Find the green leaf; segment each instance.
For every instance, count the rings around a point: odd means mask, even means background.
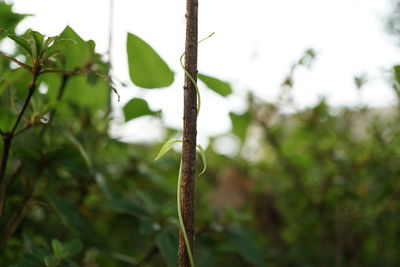
[[[6,29],[7,30],[13,32],[16,25],[24,18],[29,15],[21,14],[17,14],[12,11],[12,5],[7,4],[2,1],[0,1],[0,28]]]
[[[30,42],[26,39],[22,37],[12,34],[8,34],[8,37],[12,39],[13,40],[24,49],[25,49],[28,54],[32,56],[32,48]]]
[[[169,151],[175,143],[182,142],[182,140],[172,139],[170,139],[166,142],[165,142],[157,156],[154,160],[156,161],[160,159],[163,155]]]
[[[60,35],[64,39],[68,39],[72,40],[77,44],[73,45],[65,46],[63,52],[64,57],[65,55],[65,68],[68,70],[76,69],[77,68],[81,68],[87,63],[90,58],[91,54],[90,48],[86,42],[70,27],[68,25]],[[93,92],[92,95],[96,95]]]
[[[32,255],[31,253],[23,254],[19,262],[11,265],[7,265],[7,266],[12,267],[43,267],[43,260],[47,253],[47,252],[41,255],[36,255],[37,248],[35,248],[34,247]]]
[[[78,149],[89,169],[91,169],[93,166],[92,162],[86,151],[80,142],[70,133],[63,129],[59,128],[58,129],[73,145]]]
[[[167,232],[163,231],[159,233],[158,233],[155,238],[155,242],[163,257],[168,266],[171,267],[177,266],[177,251],[178,249],[177,244],[177,240],[174,240],[172,236]]]
[[[225,97],[231,94],[232,94],[232,89],[229,83],[225,82],[213,77],[202,74],[198,74],[198,78],[209,88],[220,95]]]
[[[236,227],[231,229],[228,235],[228,239],[229,239],[231,244],[233,244],[236,248],[236,252],[240,255],[247,261],[252,264],[256,266],[262,267],[267,266],[265,257],[265,253],[261,249],[255,245],[253,240],[250,237],[250,233],[241,228]]]
[[[48,199],[50,203],[54,208],[60,217],[64,225],[70,229],[73,233],[87,240],[92,240],[96,235],[88,221],[67,198],[63,198],[53,194],[52,195],[48,195]]]
[[[65,257],[65,254],[63,250],[63,246],[60,241],[56,240],[58,239],[53,239],[52,242],[52,246],[53,252],[56,258],[61,259]]]
[[[127,49],[129,70],[131,81],[136,85],[140,87],[149,89],[166,87],[172,84],[174,80],[174,74],[169,67],[151,46],[134,34],[128,33],[127,40]]]
[[[50,45],[46,51],[44,56],[46,59],[49,58],[53,57],[57,55],[67,47],[67,46],[77,44],[77,42],[72,39],[60,38],[57,37],[52,44],[50,42]]]
[[[55,257],[51,256],[46,256],[45,255],[44,260],[46,267],[54,267],[58,266],[59,262]]]
[[[125,105],[123,109],[125,120],[125,122],[129,121],[136,118],[147,115],[155,115],[156,113],[149,108],[148,104],[144,99],[138,98],[133,98]]]
[[[32,31],[31,30],[30,35],[32,39],[32,53],[34,57],[39,56],[42,54],[44,47],[44,36],[38,32],[36,31]]]
[[[105,177],[101,173],[97,173],[95,177],[95,180],[97,184],[103,193],[110,199],[114,199],[116,196],[117,195],[112,189],[108,183]]]
[[[68,80],[63,98],[64,101],[73,103],[81,107],[88,108],[93,111],[101,109],[106,110],[108,101],[108,96],[110,93],[110,88],[108,83],[104,79],[100,79],[95,85],[92,85],[87,82],[87,75],[78,75],[70,78]]]
[[[64,243],[63,246],[64,253],[66,254],[66,257],[71,258],[75,257],[78,254],[83,250],[83,243],[78,239],[73,239],[69,241]]]
[[[246,112],[240,115],[232,112],[230,112],[229,115],[231,119],[232,127],[232,133],[236,135],[241,141],[243,143],[245,140],[247,132],[248,127],[250,124],[250,118],[251,120],[250,113]]]
[[[56,40],[60,37],[58,36],[55,36],[51,37],[46,38],[45,42],[44,40],[44,49],[48,49],[54,42]]]
[[[129,214],[136,217],[146,217],[149,215],[147,211],[143,206],[142,204],[135,200],[129,199],[111,199],[104,202],[104,205],[115,211],[122,213]]]
[[[199,148],[200,153],[203,163],[203,169],[199,175],[197,176],[200,176],[206,171],[207,167],[207,162],[205,152],[201,145],[199,143],[197,146],[198,150]]]
[[[12,129],[14,123],[17,117],[11,110],[5,107],[1,106],[0,107],[0,130],[4,131],[8,131]]]

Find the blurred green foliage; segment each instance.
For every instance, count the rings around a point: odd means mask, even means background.
[[[315,106],[289,114],[282,112],[282,105],[291,103],[287,98],[278,103],[267,103],[249,93],[247,110],[241,114],[231,113],[232,131],[225,136],[213,137],[206,151],[208,170],[197,180],[196,241],[195,259],[198,266],[400,266],[399,182],[400,166],[400,108],[396,107],[380,110],[363,107],[332,109],[323,99]],[[0,266],[176,266],[178,224],[175,192],[180,158],[177,153],[169,153],[158,161],[153,161],[163,144],[126,144],[109,136],[110,117],[109,110],[110,84],[100,77],[83,74],[47,73],[38,79],[39,88],[47,88],[36,92],[23,119],[24,125],[33,120],[35,124],[14,138],[6,175],[9,184],[5,208],[0,224]],[[7,59],[0,58],[0,131],[10,131],[24,100],[31,75],[26,70],[13,67]],[[67,45],[52,65],[64,70],[93,69],[107,76],[109,66],[95,50],[94,42],[85,40],[68,26],[60,36],[75,42]],[[137,59],[137,52],[129,46],[131,41],[144,50],[143,55],[154,59],[137,82],[148,88],[168,86],[173,80],[173,73],[149,45],[130,33],[128,42],[131,77],[135,84],[135,68],[142,68],[130,61]],[[125,119],[130,120],[142,116],[158,116],[143,99],[131,99],[124,108]],[[10,5],[0,2],[0,27],[12,32],[22,15],[12,13]],[[308,66],[316,55],[309,49],[293,67],[282,86],[284,95],[289,94],[294,83],[292,75],[297,67]],[[199,78],[213,90],[225,97],[231,93],[230,85],[213,77],[203,75]],[[218,154],[218,140],[230,137],[240,148],[236,155]],[[399,67],[394,67],[393,89],[399,93]],[[17,48],[11,57],[26,55],[22,48]],[[168,129],[168,137],[174,137],[176,129]],[[148,78],[163,72],[159,79]],[[155,73],[152,64],[161,68]],[[203,166],[199,158],[198,171]]]

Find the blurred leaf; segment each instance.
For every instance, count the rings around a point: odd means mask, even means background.
[[[133,98],[124,106],[123,110],[124,112],[125,122],[142,116],[149,115],[153,115],[157,112],[153,112],[149,107],[147,102],[143,99],[137,98]]]
[[[29,15],[20,14],[17,14],[13,12],[12,11],[12,5],[4,3],[5,2],[0,2],[0,28],[2,28],[10,31],[14,31],[15,26],[24,18]]]
[[[52,246],[53,252],[56,258],[61,259],[65,257],[65,254],[63,250],[63,246],[62,246],[61,242],[56,239],[53,239],[52,242]]]
[[[111,199],[104,202],[104,205],[115,211],[132,215],[136,217],[145,217],[149,215],[145,208],[144,208],[142,204],[137,201],[133,200],[121,199]]]
[[[51,256],[46,256],[45,255],[44,260],[46,267],[55,267],[59,265],[59,262],[55,257]]]
[[[127,40],[127,47],[129,71],[131,80],[137,86],[148,89],[166,87],[172,84],[174,80],[174,74],[169,67],[151,46],[134,34],[128,33]]]
[[[240,255],[247,261],[252,264],[256,266],[267,266],[265,255],[261,249],[255,245],[253,241],[250,238],[250,234],[246,231],[238,227],[233,227],[228,235],[228,238],[232,244],[236,247],[236,252]]]
[[[26,254],[24,255],[23,255],[21,260],[18,263],[10,265],[9,267],[43,267],[43,258],[46,256],[42,254],[40,258],[32,254]],[[0,262],[1,264],[1,260]]]
[[[114,199],[116,196],[116,194],[112,189],[105,178],[101,173],[97,173],[95,177],[96,182],[99,187],[104,194],[110,199]]]
[[[62,220],[62,221],[72,232],[80,237],[84,238],[87,240],[92,240],[96,235],[93,230],[91,226],[84,216],[83,216],[71,202],[65,198],[60,197],[55,195],[48,195],[48,200],[49,198],[50,203],[54,208]]]
[[[7,108],[2,106],[0,106],[0,130],[4,131],[8,131],[11,130],[16,120],[17,116]]]
[[[68,258],[72,258],[79,254],[83,249],[83,243],[78,239],[73,239],[69,241],[64,243],[63,244],[63,249],[66,254],[66,255]]]
[[[90,48],[86,42],[70,27],[68,25],[60,35],[64,39],[73,40],[76,44],[65,46],[63,48],[63,54],[65,58],[65,69],[70,70],[78,68],[82,68],[88,61],[90,57],[91,53]],[[96,94],[92,94],[93,96]],[[60,47],[56,48],[59,49]]]
[[[26,69],[22,68],[18,68],[16,69],[7,71],[4,76],[4,79],[0,80],[0,96],[8,89],[10,89],[10,93],[17,98],[16,101],[25,99],[28,86],[28,85],[31,80],[31,73],[29,73]]]
[[[110,87],[106,80],[100,79],[96,84],[92,85],[87,82],[87,75],[77,75],[69,78],[66,86],[64,95],[63,97],[64,101],[70,102],[79,106],[88,108],[92,110],[105,109],[107,108],[108,98],[109,93],[110,95]]]
[[[231,94],[232,94],[232,89],[229,83],[225,82],[213,77],[202,74],[198,74],[198,78],[209,88],[220,95],[225,97]]]
[[[166,153],[172,148],[175,143],[182,142],[182,140],[172,139],[170,139],[166,142],[165,142],[157,156],[154,160],[156,161],[158,160]]]
[[[247,130],[250,124],[250,118],[251,120],[250,113],[246,112],[240,115],[232,112],[230,112],[229,115],[231,119],[232,127],[232,133],[236,135],[241,141],[243,143],[245,140],[247,132]]]
[[[32,48],[30,42],[26,39],[22,37],[12,34],[8,34],[8,37],[15,41],[18,45],[22,47],[29,55],[32,55]]]
[[[163,257],[168,267],[173,267],[177,266],[178,259],[177,258],[177,252],[178,250],[177,241],[172,238],[171,234],[165,231],[162,231],[157,234],[155,238],[155,242]]]
[[[36,31],[31,31],[30,34],[31,37],[33,42],[31,46],[32,48],[32,53],[33,57],[40,56],[43,51],[44,47],[44,36],[38,32]]]
[[[58,129],[73,145],[78,149],[89,169],[92,169],[93,165],[92,162],[85,149],[79,141],[70,133],[63,129],[59,128]]]
[[[151,218],[146,218],[148,217],[140,219],[140,221],[139,232],[143,235],[147,236],[155,232],[155,231],[159,231],[160,229],[161,228],[159,223]]]
[[[71,45],[75,45],[78,43],[72,39],[62,38],[57,37],[54,41],[45,52],[45,58],[50,58],[57,55],[58,54],[66,48],[67,46]]]

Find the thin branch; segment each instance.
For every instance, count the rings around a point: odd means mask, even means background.
[[[12,129],[10,133],[11,137],[11,139],[14,135],[19,124],[29,104],[34,92],[36,89],[36,83],[37,75],[34,75],[33,79],[30,83],[29,85],[28,94],[26,98],[23,106]]]
[[[119,102],[120,100],[120,96],[117,90],[112,86],[113,82],[111,78],[107,75],[103,73],[87,69],[70,70],[54,69],[45,69],[40,72],[40,75],[47,73],[60,73],[66,75],[88,74],[93,74],[107,81],[111,86],[112,91],[117,95],[118,99]]]
[[[192,253],[194,250],[194,237],[195,215],[195,167],[196,151],[197,119],[197,96],[196,92],[197,64],[198,30],[198,0],[187,0],[186,5],[186,31],[185,54],[185,68],[190,75],[185,74],[184,93],[184,108],[183,131],[182,161],[181,194],[180,202],[183,220]],[[191,266],[190,259],[186,248],[184,234],[180,230],[179,239],[178,266],[183,267]],[[189,78],[192,77],[194,82]]]
[[[32,73],[33,73],[32,67],[22,62],[21,62],[14,58],[10,56],[4,54],[0,52],[0,56],[8,59],[12,61],[20,66],[25,69]]]
[[[45,69],[40,72],[40,76],[41,74],[50,73],[61,73],[66,75],[83,74],[94,74],[98,75],[102,77],[104,76],[104,74],[86,69],[67,70],[57,69]]]
[[[34,73],[32,81],[30,82],[28,90],[28,94],[26,98],[23,106],[21,110],[18,115],[17,119],[11,131],[3,135],[3,149],[1,161],[0,166],[0,186],[4,185],[3,184],[3,182],[6,172],[7,164],[10,152],[11,144],[12,141],[17,128],[29,104],[33,94],[35,92],[36,88],[36,80],[38,75]]]
[[[3,180],[5,175],[7,163],[8,160],[11,143],[11,139],[9,134],[7,134],[3,136],[3,150],[0,165],[0,184],[2,187],[3,183]],[[1,189],[0,191],[1,193]],[[1,216],[0,218],[1,220]]]
[[[29,122],[28,122],[24,127],[19,130],[15,132],[14,137],[15,137],[19,135],[29,129],[35,125],[36,124],[33,124]]]

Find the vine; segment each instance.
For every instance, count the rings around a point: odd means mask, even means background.
[[[189,261],[191,266],[193,267],[195,266],[193,258],[193,254],[190,247],[189,241],[186,230],[183,220],[181,202],[180,190],[182,182],[182,159],[180,162],[178,178],[177,187],[177,203],[178,217],[181,230],[183,234],[184,239],[186,248],[188,252]],[[190,80],[194,86],[196,90],[197,98],[197,117],[199,116],[201,104],[201,100],[200,91],[194,78],[190,74],[183,64],[183,59],[185,55],[185,52],[183,52],[180,58],[180,64],[185,74]],[[159,159],[172,148],[173,145],[180,142],[182,144],[183,140],[174,139],[172,138],[165,142],[155,160],[155,161]],[[200,153],[203,163],[203,169],[198,176],[201,176],[205,171],[207,167],[207,163],[206,159],[205,152],[201,145],[197,143],[197,147]],[[208,39],[216,33],[214,32],[209,35],[198,42],[198,44]]]

